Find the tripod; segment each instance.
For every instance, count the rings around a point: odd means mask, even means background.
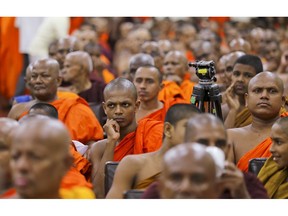
[[[202,112],[208,112],[213,114],[220,118],[223,121],[221,106],[222,98],[220,93],[219,86],[216,84],[212,84],[212,82],[198,82],[200,83],[195,86],[194,85],[193,92],[191,98],[191,103],[198,107]]]

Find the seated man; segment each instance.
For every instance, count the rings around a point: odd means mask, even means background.
[[[237,162],[237,167],[243,171],[248,172],[248,164],[250,159],[260,157],[269,157],[271,154],[269,150],[271,145],[270,133],[272,125],[280,116],[280,109],[285,105],[285,100],[283,82],[275,73],[267,72],[262,72],[253,77],[250,81],[248,87],[248,92],[246,96],[248,108],[252,116],[252,123],[244,127],[231,129],[227,130],[229,139],[233,146],[233,150],[232,161],[236,164]],[[283,115],[288,115],[284,113]]]
[[[190,103],[191,96],[193,92],[193,88],[195,83],[190,80],[190,75],[188,71],[188,63],[187,59],[183,53],[179,51],[169,51],[165,56],[163,64],[163,82],[164,86],[160,92],[158,96],[159,100],[165,101],[174,97],[181,95],[186,102]]]
[[[136,114],[136,118],[137,122],[143,118],[151,118],[155,120],[162,121],[164,122],[166,113],[170,106],[176,103],[185,103],[185,100],[181,97],[176,96],[170,99],[163,101],[158,100],[158,95],[162,88],[162,75],[158,68],[151,66],[140,66],[136,71],[133,82],[137,90],[138,98],[141,102],[138,110]]]
[[[62,180],[72,163],[73,159],[70,153],[69,148],[71,140],[68,130],[62,122],[46,117],[40,118],[31,118],[23,121],[13,134],[11,141],[11,160],[10,162],[13,182],[17,193],[10,197],[19,198],[32,198],[36,199],[59,198],[94,198],[93,191],[87,188],[78,187],[67,189],[60,189],[60,185]]]
[[[151,55],[143,53],[138,53],[134,55],[129,59],[129,69],[128,71],[123,73],[122,76],[123,77],[128,79],[132,82],[133,82],[136,70],[141,66],[149,66],[147,65],[153,66],[155,65],[153,57]]]
[[[176,146],[168,150],[163,157],[163,170],[159,178],[159,188],[160,198],[165,199],[208,199],[219,198],[220,192],[218,185],[218,179],[216,165],[213,157],[206,151],[206,147],[198,143],[185,143]]]
[[[261,183],[256,177],[256,176],[250,173],[244,173],[239,170],[235,165],[229,161],[229,155],[231,152],[231,146],[227,142],[227,133],[224,126],[222,121],[217,117],[213,115],[208,113],[204,113],[191,118],[188,120],[184,138],[184,142],[197,142],[204,145],[213,147],[217,147],[223,150],[226,158],[224,170],[224,174],[219,178],[219,182],[218,186],[221,192],[219,198],[268,198],[267,193],[264,187]],[[157,188],[158,186],[155,182],[155,185],[151,185],[151,188],[148,189],[143,196],[146,198],[157,198]]]
[[[12,183],[11,174],[9,163],[10,159],[10,144],[9,139],[11,135],[11,134],[19,125],[19,123],[15,120],[9,118],[3,117],[1,117],[0,120],[0,196],[6,192],[6,191],[12,187]]]
[[[222,110],[223,116],[225,120],[225,127],[227,128],[242,127],[247,125],[251,123],[252,119],[251,114],[245,105],[245,95],[247,91],[248,84],[252,77],[259,73],[263,71],[263,66],[261,60],[258,56],[250,55],[243,55],[235,60],[235,65],[234,63],[232,69],[231,80],[232,78],[231,84],[224,94],[225,100],[226,98],[226,103],[222,105]]]
[[[104,198],[104,169],[106,161],[121,161],[124,156],[131,154],[137,154],[151,152],[158,150],[162,144],[163,122],[148,119],[144,119],[137,123],[136,121],[135,114],[138,109],[140,101],[137,98],[137,91],[133,83],[124,78],[118,78],[108,83],[104,90],[104,98],[103,107],[108,119],[104,127],[104,129],[107,135],[107,139],[102,140],[95,143],[91,146],[90,159],[92,163],[92,180],[97,198]]]
[[[93,65],[92,60],[88,53],[81,51],[77,51],[75,52],[71,52],[66,55],[64,63],[64,67],[62,71],[62,76],[64,81],[71,83],[71,85],[64,87],[59,88],[59,90],[72,92],[77,94],[81,97],[85,99],[89,103],[95,103],[99,104],[103,102],[103,91],[105,87],[105,83],[99,80],[95,80],[91,81],[89,76],[93,69]]]
[[[170,107],[166,115],[164,126],[163,138],[162,145],[160,149],[154,152],[141,154],[137,155],[129,155],[124,158],[119,164],[116,170],[112,186],[106,197],[107,198],[123,198],[123,192],[130,189],[145,189],[153,182],[157,179],[162,170],[162,166],[161,161],[166,151],[176,145],[180,144],[183,140],[184,136],[185,126],[189,118],[196,115],[201,112],[193,105],[191,104],[176,104]]]
[[[271,129],[271,134],[272,144],[270,148],[270,151],[272,155],[268,158],[266,162],[258,174],[258,178],[263,182],[264,186],[268,192],[269,198],[286,199],[288,198],[288,184],[287,180],[288,176],[288,169],[287,171],[288,163],[288,135],[287,131],[288,127],[288,117],[284,117],[277,120],[273,125]]]
[[[27,78],[27,81],[32,94],[35,98],[34,100],[25,103],[15,104],[11,109],[7,117],[9,117],[17,120],[26,114],[32,105],[38,102],[50,103],[58,109],[59,118],[68,128],[71,134],[72,139],[80,141],[85,145],[104,138],[103,130],[99,122],[90,108],[86,101],[79,97],[69,97],[58,98],[57,93],[57,89],[61,82],[61,78],[59,75],[59,65],[55,59],[41,59],[34,62],[32,71]]]

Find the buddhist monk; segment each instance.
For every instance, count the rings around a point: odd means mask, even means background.
[[[64,65],[62,72],[62,76],[64,81],[71,83],[71,85],[66,87],[62,87],[61,90],[66,91],[72,92],[77,94],[81,97],[85,99],[89,103],[95,103],[99,104],[103,102],[103,92],[105,85],[103,81],[95,80],[91,81],[89,77],[93,69],[93,65],[92,60],[88,53],[81,51],[76,51],[67,54],[65,58]]]
[[[12,187],[12,183],[11,174],[9,163],[10,159],[10,147],[11,143],[9,141],[10,137],[11,139],[11,134],[19,125],[19,123],[15,120],[9,118],[4,117],[0,118],[0,196]]]
[[[135,114],[139,107],[140,102],[137,98],[137,91],[133,83],[124,78],[118,78],[108,83],[104,90],[104,98],[103,107],[107,117],[107,123],[103,126],[108,138],[94,143],[91,149],[90,158],[93,167],[92,174],[92,180],[97,198],[104,198],[104,169],[106,161],[121,161],[123,157],[129,154],[137,154],[151,152],[158,150],[162,144],[163,122],[148,119],[144,119],[137,123],[136,121]]]
[[[130,189],[145,189],[153,182],[158,178],[163,168],[161,162],[166,151],[174,146],[179,144],[183,142],[185,129],[187,122],[190,117],[195,116],[200,113],[200,110],[191,104],[175,104],[169,108],[165,119],[163,137],[162,145],[160,149],[156,152],[146,153],[138,155],[129,155],[124,158],[119,164],[116,170],[112,186],[106,198],[123,198],[123,192]]]
[[[160,198],[165,199],[211,199],[219,197],[220,192],[218,188],[218,178],[216,168],[216,164],[212,156],[206,151],[206,147],[200,144],[196,143],[184,143],[170,149],[166,152],[163,158],[163,171],[159,179],[159,186]]]
[[[250,55],[243,55],[237,59],[232,69],[232,73],[231,80],[232,78],[232,83],[225,93],[226,100],[226,104],[222,105],[225,120],[225,124],[226,128],[242,127],[247,125],[251,123],[252,119],[251,118],[251,114],[245,106],[245,95],[247,91],[248,84],[251,78],[257,74],[263,71],[263,66],[261,60],[258,56]]]
[[[176,103],[185,102],[183,98],[179,97],[172,98],[171,100],[161,101],[158,100],[158,95],[162,88],[162,75],[158,68],[154,66],[140,66],[137,70],[135,74],[133,82],[137,90],[138,98],[141,102],[138,110],[136,114],[136,120],[138,121],[143,118],[150,118],[161,121],[164,121],[166,113],[169,107]]]
[[[222,121],[217,117],[209,113],[204,113],[191,118],[190,118],[187,123],[186,129],[184,135],[184,142],[196,142],[200,144],[204,145],[208,147],[215,147],[221,149],[224,153],[223,158],[219,157],[218,155],[217,160],[218,168],[221,169],[218,187],[221,192],[219,198],[234,198],[238,199],[251,198],[268,198],[267,193],[263,185],[257,178],[254,174],[241,172],[236,166],[236,165],[230,162],[229,160],[231,152],[231,145],[227,141],[227,133]],[[143,195],[143,198],[159,198],[159,190],[158,185],[159,183],[155,182],[147,189]]]
[[[57,89],[61,82],[61,78],[59,75],[59,65],[56,60],[44,58],[36,61],[33,65],[33,69],[30,77],[29,78],[29,86],[32,95],[34,95],[35,99],[27,103],[15,104],[11,109],[7,117],[9,117],[17,120],[26,114],[32,105],[38,102],[50,103],[57,108],[59,115],[59,120],[63,121],[71,133],[72,139],[80,141],[84,144],[88,144],[95,141],[103,138],[103,130],[99,122],[90,108],[86,101],[79,97],[69,97],[58,98],[57,93]]]
[[[181,95],[184,99],[186,102],[190,103],[190,99],[193,91],[193,88],[195,84],[194,82],[190,81],[190,76],[188,70],[188,63],[187,59],[183,53],[179,51],[169,51],[171,52],[167,53],[164,59],[163,68],[163,77],[164,83],[163,81],[164,86],[160,93],[159,94],[158,99],[161,100],[166,101],[164,100],[170,99],[176,96]]]
[[[260,171],[258,177],[263,183],[268,192],[269,198],[276,199],[274,198],[281,199],[288,199],[288,181],[287,183],[288,171],[287,169],[288,165],[288,136],[287,132],[288,126],[288,117],[284,117],[277,120],[273,125],[271,129],[271,134],[272,144],[270,148],[271,156],[267,160]]]
[[[69,132],[64,124],[58,120],[47,118],[33,118],[22,122],[13,135],[11,141],[11,159],[10,163],[11,167],[13,181],[16,192],[12,197],[17,198],[32,198],[36,199],[59,198],[94,198],[94,195],[92,191],[83,189],[80,191],[75,188],[74,193],[70,190],[60,190],[60,183],[71,165],[73,160],[69,148],[71,140]]]
[[[248,92],[246,95],[248,109],[251,113],[252,117],[252,123],[244,127],[231,129],[227,130],[230,142],[233,143],[233,160],[241,170],[247,172],[248,170],[248,163],[250,159],[258,157],[269,157],[271,154],[269,150],[271,145],[271,139],[269,138],[272,126],[280,116],[280,109],[285,105],[285,100],[283,82],[275,73],[267,72],[262,72],[253,77],[248,84]],[[281,114],[286,116],[286,113]]]

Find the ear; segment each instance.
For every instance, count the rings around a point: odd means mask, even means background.
[[[62,77],[58,76],[57,79],[57,87],[59,87],[61,85],[62,81]]]
[[[247,103],[248,99],[248,93],[245,93],[244,98],[245,96],[245,107],[248,107],[248,101]]]
[[[169,140],[172,136],[174,128],[169,122],[165,122],[164,125],[164,133],[165,137],[169,138]]]
[[[140,106],[141,102],[140,100],[137,100],[135,104],[135,114],[137,112]]]
[[[161,91],[164,87],[163,81],[160,85],[160,89]]]
[[[105,114],[107,115],[106,109],[106,105],[105,102],[102,102],[102,106]]]

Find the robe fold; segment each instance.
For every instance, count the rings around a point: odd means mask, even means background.
[[[280,169],[279,168],[277,163],[273,161],[273,157],[271,157],[267,159],[267,160],[260,171],[258,175],[259,180],[263,183],[265,188],[267,191],[269,198],[286,199],[288,198],[288,180],[287,182],[288,174],[288,169],[287,167]]]
[[[163,122],[157,121],[155,121],[151,119],[145,119],[147,118],[140,120],[137,127],[135,131],[128,134],[121,140],[115,148],[113,161],[119,161],[123,159],[126,155],[133,154],[138,154],[150,152],[153,152],[157,150],[161,147],[162,143],[163,129]]]
[[[272,142],[271,138],[269,137],[259,144],[254,148],[249,151],[240,158],[237,164],[237,167],[240,169],[245,172],[248,172],[249,160],[255,158],[267,158],[271,156],[270,149]],[[280,117],[284,117],[288,116],[288,112],[283,112],[280,116]]]
[[[151,176],[150,177],[143,180],[139,182],[138,183],[133,189],[145,189],[151,184],[157,180],[161,173],[162,172],[159,172]]]

